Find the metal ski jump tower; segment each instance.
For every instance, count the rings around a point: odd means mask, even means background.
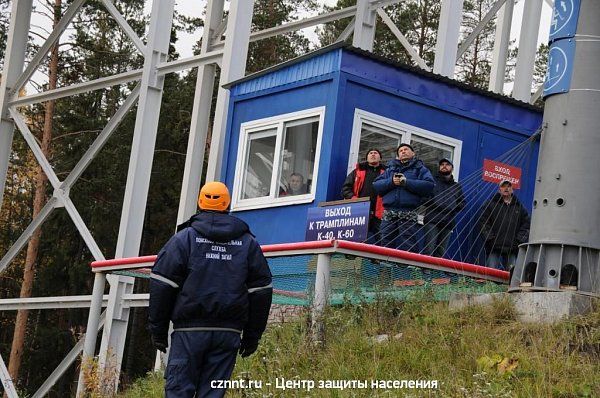
[[[550,37],[549,68],[544,94],[546,98],[543,131],[539,157],[533,207],[533,212],[529,243],[521,247],[511,283],[511,291],[558,291],[562,289],[570,289],[596,296],[600,295],[600,177],[595,169],[600,151],[599,113],[600,109],[600,23],[600,2],[595,0],[556,1]]]
[[[137,104],[137,114],[116,253],[118,257],[138,257],[156,138],[164,78],[166,74],[198,67],[196,87],[178,216],[179,223],[195,213],[211,111],[214,83],[219,85],[206,180],[219,179],[228,109],[228,91],[221,86],[244,76],[249,43],[344,18],[354,18],[338,39],[345,40],[353,34],[353,46],[372,51],[377,20],[386,25],[420,67],[452,78],[457,60],[497,13],[498,17],[489,89],[501,93],[503,87],[514,0],[497,0],[475,30],[459,45],[463,0],[443,0],[434,65],[427,65],[382,8],[400,0],[357,0],[357,5],[259,31],[251,32],[254,0],[230,0],[228,17],[224,17],[225,0],[208,0],[200,55],[169,62],[167,56],[175,0],[153,0],[149,28],[146,41],[139,38],[111,0],[100,0],[103,6],[145,58],[143,68],[75,85],[19,97],[19,92],[27,83],[86,0],[73,0],[57,25],[28,64],[24,60],[31,20],[33,0],[13,0],[5,61],[0,89],[0,207],[2,202],[15,125],[27,142],[53,188],[53,194],[39,214],[0,260],[0,273],[8,266],[55,209],[65,208],[95,259],[103,260],[104,256],[69,196],[69,191],[105,144],[129,110]],[[547,140],[556,135],[557,141],[547,156],[544,151],[540,166],[542,182],[554,182],[559,177],[560,195],[554,193],[553,186],[537,194],[539,203],[534,218],[534,235],[541,243],[531,242],[532,250],[546,250],[545,242],[550,241],[559,246],[563,242],[575,248],[581,264],[589,250],[594,255],[596,267],[585,268],[590,280],[598,281],[599,214],[581,208],[598,209],[600,193],[591,173],[582,171],[591,165],[600,148],[593,138],[591,120],[577,117],[587,109],[592,113],[598,110],[598,77],[593,74],[593,64],[577,62],[573,87],[582,89],[551,98],[551,114],[571,114],[555,122],[550,120]],[[130,82],[138,83],[67,178],[61,181],[44,155],[18,108]],[[118,366],[122,359],[130,308],[145,298],[132,294],[134,280],[129,277],[109,277],[110,289],[105,312],[91,310],[85,340],[78,343],[33,396],[44,396],[83,352],[86,357],[94,357],[98,330],[104,325],[101,353],[113,352]],[[526,0],[524,9],[513,97],[526,102],[534,102],[542,92],[530,95],[540,14],[544,1],[550,5],[552,0]],[[101,308],[106,282],[104,275],[97,273],[92,296],[71,297],[66,305],[64,297],[50,297],[0,304],[0,310],[67,308],[71,306]],[[600,18],[599,6],[595,0],[588,0],[582,13],[591,37],[577,49],[577,60],[598,56],[598,27],[592,24]],[[561,159],[554,154],[568,138],[569,152],[578,156]],[[13,397],[9,378],[1,377],[6,393]],[[581,285],[582,290],[598,290],[598,282],[593,286]],[[553,231],[548,226],[559,220],[562,224]],[[220,81],[215,83],[216,69],[220,68]],[[588,137],[578,134],[579,126],[588,133]],[[0,356],[0,376],[5,374],[2,360]],[[558,234],[567,230],[577,230],[572,235]],[[107,361],[105,355],[100,358],[101,365]],[[538,231],[553,232],[548,237]],[[567,216],[576,211],[577,219]],[[562,207],[556,201],[563,198]]]

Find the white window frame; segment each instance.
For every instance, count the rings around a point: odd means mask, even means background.
[[[309,203],[314,201],[316,191],[324,123],[325,107],[317,107],[296,112],[279,115],[272,117],[249,121],[241,124],[239,138],[231,207],[231,211],[239,211]],[[279,190],[280,166],[283,148],[284,124],[312,117],[318,117],[319,122],[313,172],[310,192],[306,194],[278,197]],[[245,168],[246,158],[249,142],[249,135],[261,131],[276,129],[276,138],[273,171],[269,196],[247,199],[240,199]]]
[[[388,118],[357,108],[356,107],[354,117],[351,144],[347,172],[350,173],[354,168],[358,160],[358,155],[360,143],[361,133],[363,122],[380,127],[389,131],[388,137],[392,134],[400,136],[400,143],[410,143],[413,135],[431,140],[453,147],[454,151],[452,161],[454,165],[453,173],[455,180],[459,180],[461,154],[462,150],[462,141],[454,138],[449,137]],[[434,174],[436,170],[431,170]]]

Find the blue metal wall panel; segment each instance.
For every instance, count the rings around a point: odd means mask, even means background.
[[[400,95],[409,95],[417,97],[422,101],[427,101],[436,105],[436,107],[451,111],[460,110],[468,112],[471,118],[480,119],[484,121],[494,121],[510,124],[515,131],[519,131],[525,134],[529,134],[537,129],[539,125],[538,118],[534,116],[536,112],[510,103],[473,92],[424,76],[367,58],[358,54],[344,51],[341,63],[341,71],[359,77],[377,84],[385,85]]]
[[[238,84],[233,85],[224,158],[223,177],[229,187],[233,187],[240,123],[326,105],[326,111],[316,197],[314,203],[235,212],[234,214],[249,223],[261,244],[303,241],[307,210],[322,201],[341,199],[339,193],[346,174],[354,114],[356,108],[454,138],[462,140],[461,176],[467,176],[480,168],[482,160],[489,150],[493,151],[523,140],[538,128],[542,118],[541,113],[498,99],[489,97],[424,76],[404,70],[349,52],[336,49],[329,53],[323,54]],[[525,189],[519,194],[526,205],[530,206],[532,189]],[[531,179],[535,175],[537,152],[530,161]],[[502,142],[492,143],[489,137],[495,137]],[[341,68],[345,73],[334,73]]]
[[[479,171],[482,167],[484,158],[494,159],[526,140],[530,132],[526,131],[512,131],[488,124],[474,118],[467,118],[462,115],[412,100],[404,97],[404,93],[393,93],[365,85],[364,80],[342,73],[342,83],[345,101],[339,106],[342,111],[337,119],[334,141],[340,149],[334,164],[339,165],[335,170],[331,170],[329,190],[327,200],[340,199],[339,195],[346,173],[345,167],[348,161],[355,110],[360,109],[390,119],[462,141],[461,156],[460,169],[461,180]],[[449,250],[457,255],[457,259],[476,262],[479,251],[477,243],[479,229],[473,227],[473,221],[477,219],[477,212],[481,203],[490,197],[471,197],[478,204],[471,207],[471,211],[455,229],[462,232],[461,237],[457,242],[465,242],[462,246],[457,243]],[[523,163],[523,188],[515,192],[531,213],[538,147],[536,142],[531,154],[526,154],[528,161]],[[531,110],[527,116],[530,120],[524,122],[541,124],[542,115]],[[494,192],[494,187],[487,187],[486,192]]]
[[[306,61],[297,63],[258,77],[254,79],[237,84],[231,88],[231,95],[236,96],[260,91],[324,75],[334,72],[339,70],[342,50],[336,49],[330,52],[317,56]]]
[[[457,113],[405,98],[403,93],[392,93],[367,86],[362,81],[357,83],[352,76],[342,73],[342,81],[344,81],[344,103],[340,107],[343,111],[337,120],[334,138],[339,147],[345,149],[344,154],[338,154],[337,162],[347,165],[355,110],[359,109],[423,129],[462,141],[461,169],[460,174],[464,176],[471,174],[482,167],[483,152],[492,159],[504,153],[509,148],[525,140],[534,130],[526,130],[519,126],[525,125],[540,126],[543,114],[531,111],[514,113],[515,120],[510,120],[513,130],[498,127],[477,119],[477,114],[469,118]],[[483,138],[479,130],[497,135],[510,143],[508,147]],[[530,188],[522,191],[525,204],[530,205],[530,199],[533,195],[533,182],[534,174],[532,171]],[[332,175],[330,179],[341,187],[343,175]],[[530,168],[533,172],[537,164],[537,152],[531,158]],[[507,104],[490,104],[499,107]],[[469,103],[469,98],[462,103]],[[456,96],[462,96],[459,91]],[[334,200],[333,196],[327,199]]]
[[[305,224],[308,208],[316,206],[320,202],[325,201],[329,183],[329,171],[332,167],[333,130],[335,123],[335,113],[337,102],[337,77],[329,80],[290,90],[276,92],[269,95],[234,102],[230,126],[228,130],[227,162],[224,166],[224,180],[228,187],[233,187],[238,148],[240,125],[245,122],[322,106],[326,106],[318,178],[316,190],[317,194],[313,203],[234,212],[233,214],[247,222],[261,244],[303,241],[305,234]]]

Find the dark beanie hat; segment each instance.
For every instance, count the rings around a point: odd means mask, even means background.
[[[438,165],[440,165],[444,162],[448,163],[452,166],[453,166],[453,162],[447,158],[443,158],[439,160]]]
[[[365,155],[365,161],[368,157],[368,154],[373,151],[376,151],[380,156],[380,158],[382,158],[382,154],[381,154],[380,150],[379,150],[375,148],[372,148],[368,150]]]
[[[399,149],[402,147],[406,147],[410,148],[410,150],[414,152],[414,150],[412,146],[410,144],[406,143],[401,143],[397,148],[396,153],[398,153]]]

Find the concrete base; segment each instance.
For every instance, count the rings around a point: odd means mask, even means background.
[[[519,315],[519,320],[524,322],[547,323],[553,323],[572,316],[585,314],[591,312],[595,306],[600,305],[600,298],[587,295],[579,294],[575,292],[519,292],[515,293],[499,293],[474,295],[466,294],[454,294],[449,301],[449,309],[454,310],[461,309],[471,305],[485,305],[490,304],[495,300],[500,300],[507,297],[512,301]]]

